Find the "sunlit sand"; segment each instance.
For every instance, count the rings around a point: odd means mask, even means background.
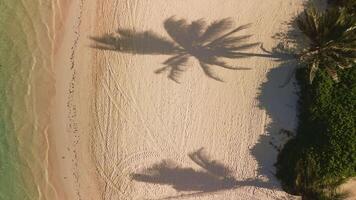
[[[177,198],[192,199],[251,200],[294,199],[282,190],[279,182],[274,176],[274,165],[277,155],[276,146],[281,145],[280,129],[293,130],[296,125],[296,89],[292,81],[281,88],[292,69],[291,63],[282,66],[284,57],[269,52],[280,40],[273,38],[278,33],[287,30],[287,23],[300,12],[304,1],[288,0],[265,1],[261,0],[242,1],[230,0],[174,0],[138,1],[134,0],[106,1],[86,1],[68,4],[67,19],[63,26],[63,35],[56,56],[57,89],[56,98],[60,103],[53,109],[57,122],[53,129],[56,133],[51,139],[55,152],[52,156],[54,185],[61,189],[57,191],[58,199],[173,199]]]

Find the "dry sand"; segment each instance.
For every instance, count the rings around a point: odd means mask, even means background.
[[[340,192],[345,194],[346,196],[345,200],[356,200],[356,178],[353,178],[349,180],[345,183],[340,186],[339,190]]]
[[[251,200],[286,199],[294,198],[282,191],[279,183],[273,175],[277,151],[270,143],[278,146],[280,142],[278,131],[282,129],[294,130],[296,123],[296,91],[293,81],[281,88],[292,69],[291,65],[283,65],[271,57],[257,56],[225,60],[230,66],[252,68],[248,70],[232,70],[212,65],[213,74],[225,82],[221,82],[207,76],[196,58],[207,59],[212,55],[200,51],[187,54],[192,55],[177,79],[178,83],[168,78],[169,71],[157,74],[155,70],[164,67],[164,62],[178,53],[173,51],[168,55],[163,55],[162,39],[149,40],[147,44],[126,43],[134,47],[130,50],[122,47],[113,51],[91,48],[98,44],[89,37],[109,35],[118,36],[117,29],[127,29],[139,32],[150,31],[173,42],[164,27],[164,22],[170,18],[174,20],[183,19],[188,23],[201,19],[208,24],[228,17],[233,23],[231,29],[247,24],[251,24],[249,28],[236,32],[236,36],[251,35],[247,42],[260,42],[267,49],[274,47],[279,41],[272,38],[275,34],[287,29],[285,23],[301,12],[303,0],[252,0],[248,1],[226,0],[153,0],[105,0],[99,1],[87,0],[72,2],[60,15],[67,16],[65,23],[61,24],[62,35],[56,51],[56,99],[53,117],[52,153],[53,181],[57,191],[57,199],[105,199],[109,200],[140,199],[168,199],[176,197],[191,199]],[[249,53],[266,54],[257,46],[245,51]],[[152,33],[140,34],[137,39],[148,39]],[[179,33],[180,29],[172,31]]]

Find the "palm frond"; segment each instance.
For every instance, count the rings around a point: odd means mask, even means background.
[[[311,84],[314,79],[317,71],[319,67],[319,61],[317,60],[315,60],[312,64],[310,68],[309,76],[309,80]]]
[[[356,58],[356,21],[355,17],[347,16],[347,13],[340,9],[331,9],[321,12],[312,7],[307,9],[306,9],[303,15],[297,19],[297,23],[299,30],[309,39],[309,47],[303,49],[299,55],[299,61],[306,63],[309,68],[309,78],[311,83],[315,76],[315,74],[319,68],[324,68],[334,81],[338,81],[336,69],[342,69],[351,67],[355,64]],[[319,61],[323,59],[323,63]]]

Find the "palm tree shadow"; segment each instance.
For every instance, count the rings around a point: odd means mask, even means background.
[[[169,160],[164,160],[146,169],[139,173],[135,173],[131,174],[131,178],[135,181],[161,185],[168,185],[175,189],[178,192],[186,192],[180,195],[161,198],[162,199],[173,199],[207,195],[214,193],[235,189],[235,188],[244,186],[269,187],[268,183],[255,179],[237,180],[233,176],[231,170],[222,163],[218,161],[209,158],[203,148],[189,154],[188,155],[192,161],[200,167],[200,169],[196,169],[188,167],[182,167],[173,161]]]
[[[173,161],[169,160],[164,160],[143,171],[143,173],[136,173],[131,176],[133,180],[141,182],[146,182],[155,184],[166,185],[171,185],[175,190],[180,191],[189,191],[208,192],[217,191],[223,189],[234,188],[236,180],[230,175],[231,171],[222,164],[216,161],[210,161],[203,152],[202,148],[197,151],[189,154],[189,156],[193,162],[200,166],[203,170],[196,170],[192,168],[187,168],[181,167]]]
[[[230,66],[223,60],[228,59],[244,58],[251,56],[274,57],[275,55],[267,54],[261,54],[247,53],[246,51],[260,44],[261,43],[249,43],[248,40],[252,35],[245,35],[235,36],[238,32],[248,28],[250,24],[243,25],[233,29],[232,19],[227,18],[216,21],[208,25],[202,19],[194,21],[190,23],[183,19],[177,19],[173,16],[164,21],[164,27],[170,38],[163,37],[151,31],[138,32],[133,30],[123,29],[118,29],[115,34],[105,35],[98,37],[90,37],[95,43],[92,47],[103,50],[110,50],[124,53],[154,55],[171,55],[168,59],[163,62],[164,66],[154,71],[158,74],[168,72],[168,78],[179,83],[178,79],[182,72],[186,71],[186,66],[191,58],[195,58],[199,63],[201,68],[207,77],[220,81],[224,81],[212,72],[212,66],[216,66],[231,70],[248,70],[249,68]]]

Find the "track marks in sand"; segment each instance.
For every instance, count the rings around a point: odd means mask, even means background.
[[[169,138],[165,139],[158,133],[167,132],[169,131],[167,127],[164,123],[159,113],[156,113],[154,116],[160,123],[161,130],[155,130],[150,124],[149,120],[144,117],[144,113],[141,108],[133,94],[129,94],[130,90],[126,92],[121,88],[123,88],[118,81],[114,71],[112,65],[108,63],[107,65],[108,71],[108,76],[105,81],[101,84],[103,86],[105,93],[108,97],[110,102],[112,103],[116,110],[116,111],[121,118],[125,119],[131,114],[135,113],[135,117],[136,115],[140,121],[139,122],[143,127],[146,133],[149,135],[151,142],[149,143],[151,148],[155,149],[158,152],[162,152],[163,154],[167,152],[171,152],[178,155],[178,151],[173,144],[173,138]],[[115,97],[114,93],[116,94],[120,94],[119,99],[124,102],[127,107],[123,108],[120,107],[118,101]],[[112,81],[114,85],[114,88],[110,88]],[[159,144],[168,144],[163,146]],[[127,121],[128,124],[133,122]],[[131,109],[127,109],[128,106]],[[158,111],[160,109],[154,109]],[[142,130],[137,130],[138,132]]]
[[[121,160],[109,170],[105,170],[103,166],[97,164],[97,170],[107,185],[105,191],[103,191],[103,199],[112,199],[111,196],[116,196],[118,192],[120,199],[125,199],[132,190],[129,188],[131,180],[130,175],[133,171],[140,167],[142,162],[148,162],[146,161],[156,160],[160,158],[160,156],[154,152],[146,151],[142,151],[140,152],[134,153],[127,156]]]
[[[120,199],[124,199],[132,194],[131,187],[132,187],[130,174],[138,168],[144,166],[148,163],[159,160],[163,158],[180,157],[179,151],[186,148],[187,143],[183,139],[176,141],[171,137],[166,137],[170,134],[165,134],[166,138],[162,137],[161,133],[167,133],[168,129],[164,123],[158,108],[154,109],[153,119],[147,119],[132,90],[128,89],[129,85],[123,87],[118,75],[113,65],[104,61],[105,65],[103,77],[100,77],[99,84],[100,95],[97,95],[94,112],[96,116],[95,131],[100,134],[100,139],[96,136],[94,145],[95,151],[94,151],[98,174],[101,176],[105,183],[103,194],[103,199],[112,199],[115,195],[120,195]],[[133,153],[126,151],[127,143],[125,138],[132,137],[141,137],[141,134],[147,141],[143,151],[138,151]],[[191,122],[189,115],[191,106],[189,103],[185,109],[185,120],[188,127]],[[127,126],[132,127],[134,131],[122,130],[122,122]],[[161,124],[159,129],[150,125],[150,120]],[[185,131],[183,138],[189,137],[188,131]],[[178,146],[172,142],[178,142],[182,145]],[[139,121],[133,121],[129,119],[132,118]],[[139,132],[145,132],[144,136]]]
[[[121,187],[129,187],[131,180],[129,174],[148,159],[157,160],[162,157],[166,157],[165,153],[173,151],[166,146],[162,147],[158,144],[163,143],[167,144],[168,141],[156,134],[154,132],[150,126],[148,120],[143,116],[142,111],[136,100],[131,93],[129,94],[130,91],[124,91],[118,81],[114,74],[112,66],[106,65],[108,69],[106,70],[105,79],[101,79],[100,84],[102,90],[102,94],[95,104],[96,121],[95,128],[100,135],[101,138],[95,142],[94,149],[95,158],[97,165],[97,171],[106,183],[104,187],[104,195],[110,195],[114,189],[118,194],[123,195],[131,189],[124,189]],[[131,127],[135,127],[135,132],[139,133],[145,131],[149,137],[147,143],[148,147],[154,151],[142,151],[139,153],[135,153],[126,155],[124,146],[126,145],[123,138],[125,133],[121,132],[120,126],[117,122],[118,119],[122,120],[122,123],[132,124]],[[135,122],[126,119],[130,117],[133,113],[139,121]],[[134,125],[138,123],[145,129],[142,130]],[[104,199],[111,199],[111,197],[105,196]],[[131,109],[121,109],[128,107]],[[99,102],[106,102],[103,104],[97,102]]]
[[[248,72],[234,76],[225,74],[232,79],[223,86],[201,78],[196,71],[192,71],[192,76],[184,77],[186,81],[180,85],[173,85],[160,78],[153,78],[150,68],[157,64],[159,59],[166,58],[160,55],[139,55],[105,51],[96,53],[97,62],[95,67],[100,67],[101,74],[97,76],[97,93],[94,107],[95,118],[94,133],[98,135],[94,138],[95,159],[98,173],[106,185],[102,191],[102,199],[109,200],[157,198],[172,199],[169,195],[183,195],[177,199],[232,199],[236,200],[283,199],[284,194],[280,191],[262,187],[267,184],[259,184],[258,165],[250,151],[264,131],[266,120],[266,113],[256,108],[257,103],[253,99],[257,94],[259,85],[267,72],[259,68],[256,73]],[[103,28],[95,34],[104,34],[119,26],[139,31],[152,30],[164,35],[161,22],[173,15],[192,21],[199,19],[216,20],[232,16],[237,23],[253,23],[252,32],[258,36],[259,40],[264,42],[272,31],[269,21],[273,24],[285,16],[270,17],[266,11],[273,13],[289,8],[274,7],[289,0],[278,0],[274,3],[266,3],[262,0],[255,0],[247,2],[235,1],[226,1],[232,7],[219,8],[217,1],[167,1],[159,0],[154,2],[134,0],[107,0],[99,3],[98,27]],[[145,168],[163,159],[171,159],[187,167],[198,167],[184,158],[190,149],[205,146],[220,160],[233,168],[234,174],[239,181],[248,180],[235,190],[200,196],[194,194],[186,196],[165,185],[138,183],[131,180],[130,174]],[[237,62],[251,66],[272,66],[271,61],[251,58]],[[247,179],[258,179],[256,183]],[[254,19],[258,16],[262,19]],[[267,41],[270,45],[273,41]]]

